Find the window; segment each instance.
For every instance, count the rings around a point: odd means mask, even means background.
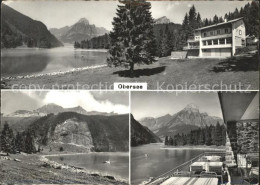
[[[246,46],[246,44],[245,39],[242,39],[242,46]]]
[[[220,30],[217,30],[217,34],[220,35]]]
[[[213,44],[216,45],[218,45],[218,40],[216,38],[214,41],[213,39]]]
[[[219,44],[225,44],[225,39],[219,39]]]
[[[213,31],[212,32],[211,30],[210,35],[213,36]]]
[[[212,45],[212,40],[209,40],[207,41],[208,45]]]
[[[207,33],[205,31],[203,35],[205,36],[203,37],[207,37]]]
[[[226,38],[226,43],[228,44],[232,44],[232,38]]]
[[[207,45],[205,40],[204,42],[203,40],[203,45],[206,46]]]
[[[242,35],[242,30],[239,30],[239,35]]]
[[[227,28],[225,28],[225,33],[229,33],[229,29]]]

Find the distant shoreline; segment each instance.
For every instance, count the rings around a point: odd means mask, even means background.
[[[163,146],[159,149],[175,150],[206,150],[221,151],[225,150],[225,146],[207,146],[200,145],[196,146],[171,146],[173,147],[169,146]]]

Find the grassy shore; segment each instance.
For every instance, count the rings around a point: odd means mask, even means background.
[[[54,168],[48,165],[42,160],[42,156],[37,154],[31,154],[27,155],[19,154],[12,154],[7,158],[10,160],[2,159],[0,157],[0,184],[128,184],[122,181],[116,180],[101,176],[97,174],[87,174],[80,170],[73,170],[73,171],[69,168],[66,169],[62,168]]]
[[[143,65],[135,66],[135,77],[131,78],[129,76],[129,71],[124,68],[115,68],[103,67],[92,69],[73,71],[63,74],[41,76],[29,78],[13,79],[6,79],[1,83],[2,88],[22,88],[53,89],[113,89],[113,82],[148,82],[148,89],[162,90],[187,89],[196,90],[200,89],[203,90],[212,89],[216,90],[223,89],[258,89],[259,84],[258,59],[257,54],[249,54],[251,55],[238,56],[226,59],[216,59],[210,58],[198,59],[180,59],[174,60],[169,57],[161,58],[155,63],[151,65]]]

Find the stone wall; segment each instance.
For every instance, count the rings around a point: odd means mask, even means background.
[[[236,123],[237,131],[237,145],[238,153],[245,153],[258,152],[259,150],[259,121],[242,121]]]
[[[187,51],[174,51],[172,52],[171,53],[171,57],[169,58],[174,59],[182,59],[186,58],[187,54]]]

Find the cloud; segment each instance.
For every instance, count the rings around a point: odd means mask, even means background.
[[[175,7],[175,3],[173,2],[169,2],[166,7],[166,10],[169,11],[173,9]]]
[[[96,100],[91,92],[87,91],[75,91],[71,92],[67,91],[49,91],[46,95],[43,101],[45,103],[43,104],[53,103],[61,106],[65,108],[80,106],[81,106],[88,111],[109,112],[113,112],[121,114],[125,113],[129,113],[129,109],[128,106],[120,104],[115,104],[110,101],[108,99],[100,101]]]

